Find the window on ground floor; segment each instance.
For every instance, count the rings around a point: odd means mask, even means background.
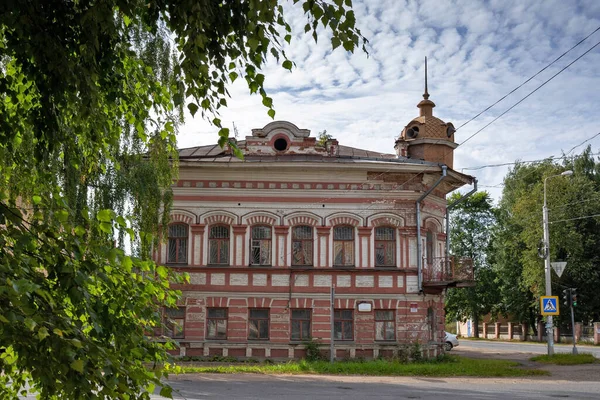
[[[395,316],[393,310],[375,310],[375,340],[395,340]]]
[[[207,327],[207,339],[227,339],[227,320],[228,312],[227,308],[208,308],[206,321]]]
[[[353,340],[353,310],[334,310],[334,340]]]
[[[269,309],[263,309],[251,308],[249,311],[249,316],[248,339],[269,339]]]
[[[306,340],[310,340],[311,336],[311,310],[307,309],[292,309],[291,314],[291,339],[301,341]]]

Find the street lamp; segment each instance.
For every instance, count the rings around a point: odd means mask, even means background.
[[[548,179],[559,176],[569,176],[573,174],[573,171],[567,170],[560,174],[547,177],[544,180],[544,191],[543,214],[543,226],[544,244],[545,250],[544,254],[545,262],[545,292],[546,296],[552,296],[551,277],[550,250],[549,241],[549,228],[548,213],[546,193],[546,183]],[[548,349],[548,355],[554,355],[553,325],[553,318],[551,314],[546,317],[546,329]]]

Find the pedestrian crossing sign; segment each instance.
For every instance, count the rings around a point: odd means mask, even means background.
[[[541,302],[541,313],[543,316],[554,315],[559,315],[558,296],[541,296],[540,300]]]

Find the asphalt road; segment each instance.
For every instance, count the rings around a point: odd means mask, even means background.
[[[600,399],[600,382],[580,382],[506,378],[502,379],[432,378],[378,377],[292,376],[275,376],[235,374],[231,375],[195,374],[169,382],[176,391],[173,398],[190,400],[207,399],[258,399],[262,400],[277,399],[328,399],[350,400],[367,399],[421,399],[425,400],[442,399],[447,400],[484,399],[488,400],[501,399],[554,399],[559,398],[582,399]]]
[[[600,399],[600,369],[596,365],[590,370],[575,370],[579,367],[566,367],[570,373],[554,371],[550,377],[520,378],[440,378],[396,377],[332,376],[284,376],[240,374],[225,375],[211,374],[191,374],[174,377],[169,383],[175,389],[174,398],[191,400],[206,399],[258,399],[262,400],[329,399],[349,400],[360,399],[416,399],[431,400],[435,399],[454,400],[483,399],[488,400],[503,399]],[[470,356],[516,359],[523,362],[529,359],[529,354],[546,354],[547,345],[540,343],[500,342],[461,340],[459,345],[452,353]],[[580,346],[578,351],[591,353],[600,358],[600,347]],[[556,345],[555,351],[567,353],[572,352],[572,345]],[[160,399],[159,395],[152,399]]]
[[[479,350],[483,352],[518,352],[540,354],[547,354],[547,345],[544,343],[522,342],[505,342],[495,341],[473,340],[459,340],[459,345],[456,350],[466,349],[471,350]],[[577,349],[579,353],[592,353],[595,357],[600,358],[600,347],[588,345],[584,346],[578,345]],[[555,353],[571,353],[573,348],[573,344],[555,344],[554,349]]]

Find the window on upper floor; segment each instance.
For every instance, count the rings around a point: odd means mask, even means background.
[[[251,256],[250,261],[251,265],[255,265],[270,266],[272,261],[271,260],[272,236],[272,228],[268,226],[253,226],[251,232]]]
[[[206,335],[207,339],[227,339],[227,322],[228,312],[227,308],[207,308],[207,315],[206,319],[207,333]]]
[[[264,309],[252,308],[249,309],[248,328],[248,339],[269,339],[269,309]]]
[[[435,256],[434,251],[435,251],[434,240],[434,235],[432,231],[428,230],[426,234],[426,258],[427,264],[431,265]]]
[[[350,226],[335,226],[333,234],[333,246],[334,266],[354,266],[354,244],[355,238],[354,231],[354,227]]]
[[[171,224],[168,228],[168,250],[167,263],[176,263],[185,264],[187,263],[188,243],[188,225],[184,224]]]
[[[391,227],[377,227],[375,230],[375,265],[379,267],[387,267],[396,266],[395,256],[396,250],[396,243],[395,228]]]
[[[229,265],[230,234],[229,226],[221,225],[217,225],[210,228],[209,237],[209,264],[216,265]]]
[[[292,229],[292,266],[313,266],[313,228],[310,226],[294,226]]]

